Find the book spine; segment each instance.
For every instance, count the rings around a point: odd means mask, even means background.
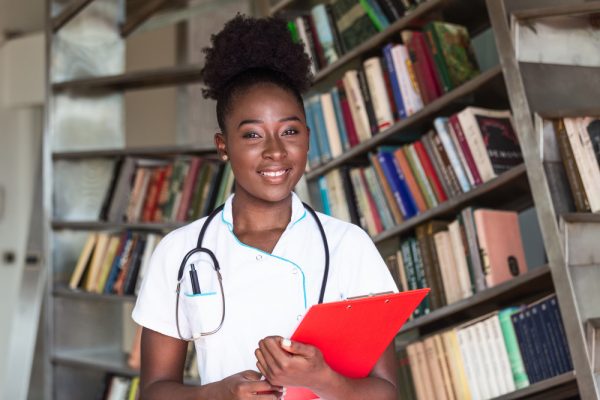
[[[548,336],[549,346],[548,350],[551,354],[555,364],[557,374],[561,374],[569,371],[569,368],[565,358],[562,352],[559,336],[559,328],[555,322],[549,303],[549,298],[540,303],[539,306],[539,311],[543,332]]]
[[[309,14],[304,16],[305,20],[305,25],[307,29],[307,33],[312,37],[311,43],[314,48],[314,53],[317,57],[319,69],[325,68],[328,64],[324,49],[319,38],[315,21],[313,15]]]
[[[429,85],[426,77],[427,73],[426,68],[420,55],[417,52],[413,38],[413,31],[401,31],[402,40],[407,49],[410,62],[412,66],[422,100],[424,104],[429,104],[436,98],[434,93]]]
[[[570,144],[564,124],[562,119],[558,119],[554,121],[555,133],[557,140],[561,157],[565,170],[577,211],[582,212],[589,212],[590,208],[583,184],[581,176],[578,171],[572,148]]]
[[[431,22],[425,26],[425,32],[427,40],[440,80],[442,87],[444,92],[448,92],[453,89],[452,81],[451,81],[446,63],[444,59],[440,42],[440,38],[438,38]]]
[[[426,278],[422,256],[419,246],[419,241],[415,238],[410,238],[411,253],[414,267],[415,274],[417,281],[417,288],[425,288],[430,287]],[[427,314],[432,310],[431,303],[431,296],[427,296],[421,304],[421,315]]]
[[[350,149],[350,144],[348,140],[347,131],[344,120],[344,116],[341,103],[340,96],[339,88],[336,86],[330,91],[334,107],[334,111],[338,129],[339,136],[343,151],[346,151]]]
[[[457,115],[455,114],[450,117],[449,119],[452,129],[452,133],[455,135],[458,149],[462,155],[465,162],[465,167],[470,173],[470,177],[472,177],[472,181],[473,185],[477,186],[483,183],[482,179],[480,175],[476,164],[463,131]]]
[[[411,169],[408,161],[403,149],[399,148],[394,152],[394,156],[396,160],[398,166],[401,170],[405,177],[408,187],[415,202],[415,204],[419,212],[423,212],[427,210],[427,204],[423,195],[419,187],[415,177]]]
[[[382,166],[382,168],[386,177],[390,183],[394,193],[399,203],[403,216],[407,219],[412,217],[417,214],[417,209],[413,198],[409,190],[404,177],[396,162],[392,153],[381,151],[379,160]]]
[[[443,171],[444,175],[448,180],[448,184],[451,189],[452,196],[456,196],[462,193],[462,189],[460,183],[454,170],[451,164],[442,142],[438,134],[434,133],[431,136],[432,143],[434,150],[439,158],[440,164]]]
[[[328,192],[326,179],[324,176],[320,176],[318,180],[319,189],[321,200],[321,201],[323,208],[323,213],[328,214],[326,215],[331,215],[331,211],[330,204],[328,196]]]
[[[400,84],[398,80],[398,73],[395,67],[392,52],[393,44],[389,44],[384,47],[384,57],[386,64],[387,70],[389,73],[389,77],[391,85],[393,95],[396,106],[397,118],[399,120],[406,118],[407,116],[406,110],[401,92]]]
[[[470,152],[474,164],[482,182],[488,181],[492,179],[496,176],[484,142],[482,134],[471,108],[466,108],[466,109],[457,114],[458,121]]]
[[[447,200],[447,196],[443,188],[439,178],[435,171],[431,161],[421,140],[414,142],[414,148],[423,168],[429,182],[433,190],[436,197],[438,203],[441,203]]]
[[[448,126],[449,122],[447,118],[436,118],[434,121],[434,126],[438,135],[437,135],[441,141],[449,160],[453,170],[460,185],[462,192],[468,192],[470,189],[469,179],[466,174],[458,154],[458,149],[455,148]]]
[[[359,216],[360,226],[371,235],[374,235],[376,230],[375,226],[374,221],[371,215],[369,205],[365,195],[364,188],[361,181],[359,168],[354,168],[350,170],[350,175],[352,182],[357,201]]]
[[[343,151],[336,119],[332,96],[331,93],[328,92],[320,95],[320,99],[325,127],[325,133],[327,137],[327,141],[329,144],[332,158],[340,156]]]
[[[368,0],[359,0],[360,5],[365,11],[369,17],[373,24],[379,32],[383,31],[385,28],[384,21],[381,21],[379,17],[376,13],[375,11]]]
[[[511,317],[517,310],[516,308],[509,308],[499,311],[498,316],[504,342],[508,356],[513,380],[516,389],[521,389],[530,385],[525,369],[514,326]]]
[[[473,399],[484,399],[479,387],[479,380],[481,380],[481,370],[477,367],[475,357],[476,352],[474,344],[468,334],[467,328],[456,329],[458,344],[463,361],[469,390],[472,395]]]
[[[319,143],[319,148],[321,156],[321,162],[325,163],[331,160],[332,156],[331,150],[327,135],[327,131],[320,97],[317,95],[310,101],[311,107],[311,113],[314,119],[314,123],[316,130],[315,134]]]
[[[449,199],[457,194],[451,184],[450,179],[444,165],[440,154],[434,142],[433,136],[436,136],[434,132],[430,130],[426,135],[422,137],[421,142],[422,142],[426,152],[430,159],[437,177],[438,177],[444,191]]]
[[[436,275],[434,271],[435,266],[432,257],[431,248],[428,241],[427,232],[427,226],[423,225],[419,225],[415,230],[420,252],[426,282],[430,285],[431,290],[429,294],[431,309],[434,310],[443,306],[442,295],[443,290],[440,286],[440,282],[436,279]]]
[[[573,369],[573,366],[571,357],[562,319],[558,305],[558,302],[556,296],[554,296],[549,299],[549,303],[555,323],[559,337],[561,345],[560,346],[561,352],[565,358],[567,365],[567,370],[569,371]]]
[[[423,195],[428,206],[428,208],[432,208],[438,205],[437,197],[436,197],[428,179],[422,166],[413,144],[411,144],[403,147],[407,159]]]
[[[337,28],[332,8],[330,4],[325,4],[325,8],[327,15],[327,19],[328,25],[331,31],[336,52],[339,57],[344,54],[346,50],[344,48],[343,42],[340,34]]]
[[[380,216],[384,229],[391,229],[394,225],[393,216],[392,218],[391,212],[385,201],[385,197],[381,188],[375,172],[372,166],[371,166],[364,169],[364,175],[370,192],[376,204],[376,209]]]
[[[303,42],[305,51],[308,55],[311,61],[311,73],[315,74],[319,69],[319,58],[316,52],[316,48],[314,42],[314,37],[310,27],[308,17],[306,16],[300,16],[296,18],[296,25],[298,29],[299,34]]]
[[[339,80],[337,83],[337,87],[339,92],[340,102],[344,123],[346,130],[347,137],[349,148],[353,147],[359,144],[360,142],[353,119],[351,110],[343,80]]]
[[[388,207],[390,210],[396,224],[401,223],[404,219],[399,206],[396,200],[392,189],[389,183],[386,178],[378,158],[377,154],[371,154],[370,157],[371,164],[376,172],[378,180],[383,190]]]
[[[350,175],[350,170],[348,166],[341,166],[340,170],[344,192],[346,197],[351,220],[353,224],[360,225],[360,218],[359,213],[357,207],[357,200],[355,191],[353,189],[351,180]]]
[[[444,91],[440,82],[440,78],[435,66],[435,64],[432,53],[427,44],[426,34],[419,31],[413,32],[414,40],[414,45],[416,53],[425,70],[425,82],[431,95],[434,100],[443,95]]]
[[[545,323],[541,312],[540,311],[540,303],[534,304],[529,307],[535,330],[540,350],[540,358],[544,361],[540,364],[544,365],[544,371],[543,380],[557,375],[560,373],[559,360],[555,357],[550,339],[550,333],[545,328]]]
[[[332,28],[329,23],[325,4],[320,4],[312,8],[311,13],[314,23],[319,43],[322,47],[326,65],[328,65],[336,61],[340,57],[336,51]]]
[[[497,365],[497,370],[502,382],[503,386],[502,394],[514,391],[516,388],[513,380],[511,368],[506,347],[504,343],[502,331],[500,326],[500,322],[498,314],[493,314],[495,315],[487,320],[487,327],[495,349],[495,358]]]
[[[469,253],[475,284],[476,289],[478,292],[484,290],[486,287],[484,271],[480,255],[480,250],[475,223],[473,215],[473,209],[469,207],[461,211],[462,221],[465,231],[468,246],[467,249]]]
[[[367,79],[365,75],[365,71],[362,69],[358,69],[358,77],[359,87],[364,101],[365,107],[366,112],[370,129],[370,135],[373,136],[379,132],[378,123],[371,94],[367,83]]]
[[[359,80],[358,71],[354,70],[350,70],[345,73],[344,78],[344,85],[346,89],[346,92],[350,107],[351,113],[357,132],[358,137],[361,142],[368,140],[371,136],[370,124],[366,109],[364,100],[361,92]]]
[[[371,94],[372,103],[376,120],[377,127],[377,131],[381,131],[390,127],[393,123],[393,117],[389,99],[388,99],[383,72],[380,59],[378,57],[374,57],[367,60],[363,64],[367,82],[368,89]]]

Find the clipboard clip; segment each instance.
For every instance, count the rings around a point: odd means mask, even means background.
[[[395,292],[391,291],[385,291],[387,292],[372,293],[365,295],[350,297],[349,297],[344,300],[354,300],[364,298],[374,297],[376,296],[392,294]]]

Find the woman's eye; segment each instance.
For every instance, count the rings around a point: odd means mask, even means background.
[[[259,138],[260,136],[255,132],[246,132],[248,133],[244,133],[243,138]]]
[[[299,133],[299,131],[295,129],[286,129],[283,133],[283,135],[295,135]]]

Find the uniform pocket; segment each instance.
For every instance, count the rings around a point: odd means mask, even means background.
[[[199,294],[184,293],[183,301],[185,309],[185,313],[189,323],[193,336],[196,340],[201,338],[201,333],[207,333],[216,329],[221,322],[223,311],[223,306],[221,296],[216,292],[209,292],[205,293]]]

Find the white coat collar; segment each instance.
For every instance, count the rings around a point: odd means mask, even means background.
[[[307,212],[302,202],[298,196],[292,191],[292,213],[288,227],[289,228],[293,227],[296,223],[306,218],[306,214]],[[224,205],[224,208],[221,214],[223,223],[224,222],[229,226],[230,230],[233,230],[232,202],[235,194],[231,194],[227,199]]]

